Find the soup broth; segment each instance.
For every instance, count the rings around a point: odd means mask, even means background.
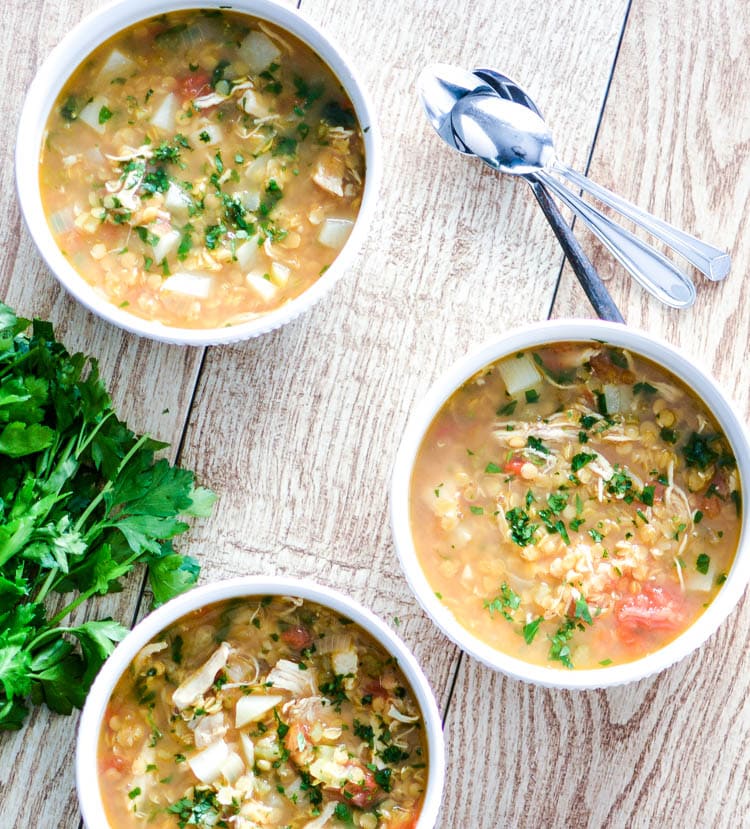
[[[112,829],[232,826],[241,829],[264,827],[362,827],[366,829],[407,829],[416,825],[427,781],[427,751],[420,708],[395,659],[355,623],[317,604],[293,598],[268,596],[223,602],[183,617],[142,649],[117,684],[106,711],[99,744],[99,784]]]
[[[647,360],[619,348],[584,342],[549,345],[507,357],[474,375],[443,406],[426,433],[414,464],[410,504],[412,533],[419,561],[438,598],[471,633],[494,648],[529,662],[561,668],[595,668],[632,661],[662,647],[686,629],[715,598],[732,564],[740,532],[740,482],[729,444],[706,406],[677,378]]]
[[[40,184],[45,211],[56,243],[77,271],[112,303],[140,317],[173,326],[207,328],[241,323],[278,307],[303,292],[324,273],[346,241],[360,206],[365,176],[363,139],[352,105],[335,76],[317,55],[289,33],[249,16],[217,10],[191,10],[160,15],[121,31],[94,52],[66,83],[49,116],[40,161]]]

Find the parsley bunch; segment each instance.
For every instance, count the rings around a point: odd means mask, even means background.
[[[166,446],[146,436],[138,437],[117,416],[99,375],[96,361],[81,354],[72,355],[55,339],[50,323],[34,321],[31,336],[25,333],[30,321],[17,318],[12,310],[0,302],[0,729],[19,729],[28,711],[27,700],[66,714],[81,706],[98,669],[128,630],[110,618],[72,626],[63,623],[72,611],[91,597],[121,590],[120,580],[137,564],[145,562],[156,605],[194,585],[200,568],[195,560],[175,553],[169,540],[188,529],[181,516],[207,516],[215,498],[210,491],[195,486],[193,473],[154,459],[155,451]]]

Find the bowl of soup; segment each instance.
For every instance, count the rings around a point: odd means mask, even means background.
[[[287,578],[245,577],[200,587],[162,606],[138,624],[110,656],[91,689],[80,722],[76,758],[77,790],[84,820],[89,829],[136,829],[142,827],[218,826],[325,829],[360,827],[367,829],[430,829],[436,824],[443,789],[444,749],[440,716],[431,690],[415,659],[387,625],[362,606],[336,591],[304,581]]]
[[[480,661],[512,676],[550,687],[599,688],[639,679],[669,666],[699,646],[728,615],[741,596],[750,576],[750,544],[746,522],[750,452],[747,434],[732,404],[694,359],[653,336],[609,322],[566,320],[538,324],[511,332],[460,360],[435,383],[409,419],[394,465],[391,492],[391,523],[397,551],[412,591],[443,632]]]
[[[20,119],[16,155],[17,186],[24,219],[45,261],[64,287],[89,309],[125,329],[159,340],[196,345],[236,341],[270,331],[298,316],[320,298],[352,263],[373,214],[380,164],[378,136],[367,94],[343,51],[300,12],[269,0],[191,2],[187,0],[132,1],[113,3],[83,20],[50,54],[31,85]]]

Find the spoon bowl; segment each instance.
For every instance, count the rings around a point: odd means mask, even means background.
[[[445,64],[434,64],[424,68],[417,81],[417,92],[428,119],[437,133],[450,146],[463,154],[471,154],[455,136],[451,123],[451,113],[455,104],[466,95],[476,92],[492,93],[492,87],[471,72]]]
[[[502,98],[494,91],[490,93],[474,93],[464,96],[455,103],[451,113],[451,125],[458,140],[474,154],[496,170],[514,175],[527,175],[535,173],[555,163],[555,156],[552,135],[545,123],[537,114],[521,104]]]

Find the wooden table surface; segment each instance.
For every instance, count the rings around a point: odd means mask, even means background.
[[[641,290],[581,228],[579,235],[629,322],[683,347],[716,375],[746,416],[750,410],[750,291],[742,289],[750,263],[750,80],[750,6],[743,0],[482,0],[459,3],[443,0],[302,0],[302,9],[355,55],[380,114],[387,161],[379,208],[367,242],[350,273],[310,313],[271,335],[234,346],[190,350],[135,338],[90,315],[64,293],[39,257],[20,217],[14,190],[13,156],[16,124],[25,91],[48,50],[99,0],[4,0],[0,5],[0,188],[0,294],[23,315],[50,318],[68,346],[98,355],[119,409],[134,428],[172,443],[171,455],[221,495],[211,519],[199,523],[179,547],[202,560],[201,583],[239,574],[282,573],[311,578],[346,591],[393,624],[426,670],[444,716],[449,759],[441,827],[750,827],[750,604],[749,597],[701,650],[655,678],[611,691],[568,693],[532,687],[485,669],[439,634],[412,598],[396,560],[387,518],[389,469],[410,409],[441,371],[475,345],[520,323],[552,317],[594,316],[527,187],[446,150],[429,128],[414,94],[415,77],[427,62],[496,66],[525,84],[554,128],[560,156],[643,207],[731,251],[734,265],[724,284],[698,279],[698,302],[691,311],[670,311]],[[72,765],[77,720],[37,711],[21,732],[0,735],[0,827],[73,829],[79,825]],[[131,622],[148,607],[136,577],[123,593],[92,604],[85,612]]]

